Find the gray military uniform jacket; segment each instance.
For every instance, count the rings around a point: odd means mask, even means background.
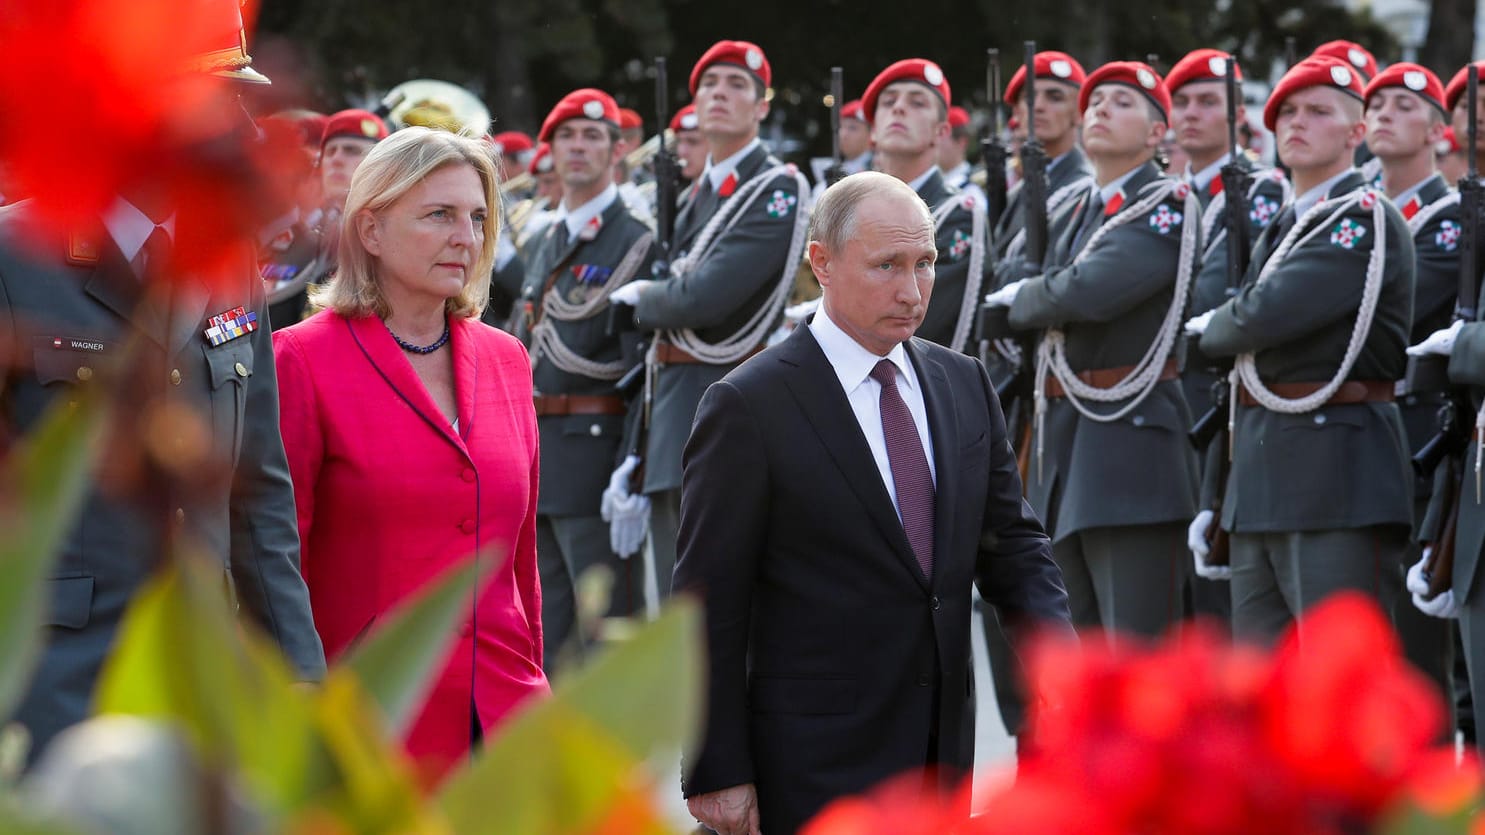
[[[935,242],[938,253],[933,290],[924,320],[914,335],[955,350],[964,351],[968,346],[968,337],[962,345],[951,345],[969,278],[972,246],[985,247],[986,241],[973,241],[973,197],[948,184],[940,171],[936,167],[918,189],[918,194],[935,213],[949,201],[960,202],[959,206],[949,211],[936,230]],[[990,267],[987,259],[982,269]]]
[[[1373,210],[1356,203],[1339,218],[1322,212],[1301,235],[1306,235],[1262,285],[1254,282],[1296,220],[1292,205],[1258,239],[1243,287],[1235,298],[1217,308],[1200,342],[1201,351],[1215,358],[1256,351],[1257,372],[1264,383],[1325,383],[1338,371],[1353,330],[1370,255],[1379,234],[1386,234],[1386,255],[1381,292],[1374,320],[1348,380],[1393,381],[1404,375],[1406,342],[1412,321],[1415,267],[1412,237],[1401,214],[1381,196],[1387,229],[1373,230]],[[1283,414],[1257,406],[1238,406],[1231,468],[1222,510],[1222,527],[1232,533],[1327,530],[1379,525],[1412,525],[1412,481],[1407,444],[1397,406],[1390,401],[1323,406],[1309,413]],[[1353,172],[1331,188],[1330,195],[1337,199],[1365,185],[1359,173]]]
[[[718,342],[737,333],[773,293],[783,274],[798,211],[805,210],[796,177],[782,174],[763,186],[762,194],[713,245],[708,254],[685,275],[673,277],[644,292],[635,310],[636,323],[643,329],[694,329],[705,341]],[[645,446],[644,493],[678,489],[681,485],[681,454],[704,390],[737,365],[687,364],[660,365],[654,375],[650,425]],[[719,197],[703,176],[697,189],[677,215],[675,244],[678,254],[690,251],[706,224],[730,197]],[[761,145],[743,158],[736,168],[737,188],[781,163]]]
[[[168,525],[224,565],[241,607],[283,650],[302,678],[318,679],[326,664],[301,575],[294,498],[280,433],[275,366],[262,283],[245,252],[238,281],[207,293],[206,285],[184,278],[170,322],[138,305],[144,285],[105,232],[58,241],[41,234],[26,202],[0,209],[0,354],[17,362],[0,366],[0,447],[31,432],[50,406],[76,397],[83,387],[119,384],[118,359],[136,337],[163,354],[159,380],[133,381],[124,390],[123,411],[162,398],[187,408],[209,429],[213,467],[220,476],[169,491],[98,483],[87,494],[77,523],[67,536],[48,583],[47,644],[30,688],[15,718],[28,726],[39,746],[88,714],[93,685],[130,599],[166,557],[161,551]],[[258,330],[213,347],[204,335],[209,317],[241,307],[257,313]]]
[[[531,349],[531,324],[549,320],[557,338],[572,352],[597,364],[619,364],[621,358],[620,335],[609,333],[609,305],[602,305],[591,317],[576,321],[555,321],[546,315],[546,301],[554,295],[574,304],[587,300],[617,278],[615,270],[641,238],[654,239],[650,229],[631,214],[623,200],[617,197],[599,216],[601,223],[590,241],[580,233],[558,251],[559,231],[566,223],[557,219],[530,246],[531,261],[515,315],[514,333]],[[620,445],[625,429],[625,415],[539,415],[541,490],[537,512],[550,515],[598,515],[601,494],[614,468],[624,458]],[[536,394],[617,397],[614,381],[562,370],[549,354],[538,349],[534,354],[533,383]],[[649,279],[656,252],[653,242],[632,278]]]
[[[997,261],[1005,260],[1012,242],[1025,226],[1024,181],[1009,189],[1006,206],[993,232],[993,239]],[[1086,156],[1079,147],[1075,146],[1050,166],[1047,175],[1047,194],[1049,199],[1055,194],[1078,180],[1091,178],[1093,173]],[[1049,246],[1056,236],[1049,230]]]
[[[1055,541],[1084,529],[1187,521],[1194,515],[1197,484],[1196,457],[1185,436],[1192,419],[1177,379],[1156,382],[1154,390],[1128,415],[1107,424],[1082,417],[1065,398],[1048,399],[1041,460],[1033,453],[1027,480],[1028,500],[1043,518]],[[1090,218],[1088,227],[1079,229],[1092,206],[1091,194],[1072,211],[1073,217],[1049,253],[1048,262],[1059,265],[1023,284],[1009,312],[1010,325],[1019,330],[1059,328],[1065,332],[1067,359],[1074,372],[1136,365],[1156,338],[1173,299],[1185,204],[1172,195],[1149,211],[1147,217],[1122,224],[1097,241],[1079,264],[1071,262],[1108,217]],[[1145,163],[1123,186],[1125,198],[1117,213],[1132,211],[1144,189],[1157,187],[1163,178],[1152,163]],[[1127,401],[1090,405],[1098,413],[1113,413]]]

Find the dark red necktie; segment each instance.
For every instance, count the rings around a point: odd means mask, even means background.
[[[935,490],[923,444],[912,416],[897,387],[895,364],[884,358],[875,366],[870,375],[881,384],[880,405],[881,418],[900,516],[907,537],[925,577],[932,577],[934,540]]]

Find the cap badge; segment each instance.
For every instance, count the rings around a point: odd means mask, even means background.
[[[362,119],[359,126],[363,134],[369,138],[376,138],[380,132],[377,123],[371,119]]]
[[[681,128],[685,130],[695,130],[698,126],[698,118],[694,112],[685,115],[681,118],[680,123]]]
[[[756,71],[762,68],[763,62],[763,56],[761,52],[756,49],[748,49],[744,56],[747,67],[751,70]]]
[[[597,120],[602,118],[604,114],[604,108],[601,102],[597,100],[590,100],[583,104],[582,112],[587,118]]]
[[[1072,74],[1072,67],[1068,61],[1060,59],[1052,60],[1049,66],[1050,72],[1055,76],[1059,78],[1069,78]]]
[[[1359,69],[1364,68],[1367,64],[1367,59],[1365,54],[1362,50],[1353,47],[1349,49],[1347,54],[1349,60],[1352,65]]]
[[[1332,79],[1336,85],[1343,87],[1350,87],[1352,80],[1352,76],[1350,70],[1341,66],[1333,66],[1330,71]]]
[[[1222,56],[1214,56],[1209,59],[1208,67],[1211,74],[1215,76],[1222,77],[1226,75],[1226,58]]]
[[[1427,80],[1425,75],[1420,71],[1408,71],[1403,74],[1403,80],[1404,84],[1408,89],[1416,92],[1424,90],[1427,85]]]
[[[1141,68],[1136,71],[1136,77],[1139,84],[1146,89],[1154,90],[1157,83],[1155,75],[1149,69]]]
[[[923,70],[923,76],[925,81],[930,85],[936,87],[942,84],[944,80],[944,76],[941,70],[936,64],[930,63],[925,63]]]

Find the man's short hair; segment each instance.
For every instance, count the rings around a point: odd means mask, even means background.
[[[385,317],[390,312],[381,292],[375,257],[365,249],[356,226],[356,217],[363,211],[377,213],[387,208],[435,171],[447,165],[469,164],[479,176],[487,205],[481,250],[469,273],[463,291],[446,301],[448,315],[459,317],[479,317],[488,302],[499,227],[498,175],[492,146],[482,140],[424,127],[407,127],[378,143],[366,156],[353,175],[343,214],[336,275],[327,285],[312,290],[314,302],[349,318],[375,314]]]
[[[933,217],[926,204],[912,188],[897,178],[880,172],[864,171],[847,176],[826,189],[814,208],[809,227],[809,240],[821,243],[833,254],[840,253],[855,231],[856,210],[863,201],[874,195],[895,193],[913,199],[921,209],[924,222],[931,227],[933,223]]]

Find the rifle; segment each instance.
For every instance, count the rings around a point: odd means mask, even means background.
[[[830,117],[832,154],[832,165],[824,172],[824,181],[827,187],[837,182],[845,176],[840,139],[841,116],[843,104],[843,67],[836,66],[831,68],[831,113]]]
[[[1226,236],[1226,300],[1235,297],[1250,263],[1251,247],[1248,220],[1247,197],[1252,181],[1249,171],[1242,165],[1237,128],[1237,104],[1240,93],[1235,58],[1229,55],[1226,60],[1226,111],[1229,139],[1229,159],[1220,172],[1226,202],[1225,227]],[[1189,434],[1190,441],[1199,452],[1206,451],[1220,435],[1227,450],[1218,460],[1218,493],[1212,522],[1206,533],[1210,548],[1206,560],[1210,566],[1229,565],[1228,537],[1220,524],[1221,508],[1230,462],[1231,425],[1230,418],[1230,388],[1226,380],[1232,361],[1216,362],[1209,370],[1219,377],[1212,387],[1212,405],[1194,425]]]
[[[987,202],[987,227],[991,230],[995,229],[1004,213],[1007,201],[1006,163],[1009,153],[1008,146],[1001,135],[1002,129],[1000,103],[1002,92],[998,49],[991,48],[987,50],[987,88],[990,116],[980,143],[986,178],[985,191]]]
[[[1448,390],[1449,396],[1440,408],[1437,434],[1415,454],[1412,461],[1416,474],[1426,478],[1447,460],[1444,505],[1447,509],[1441,531],[1433,541],[1424,543],[1422,572],[1429,585],[1428,598],[1432,598],[1451,587],[1454,555],[1454,536],[1464,491],[1461,480],[1473,409],[1468,388],[1447,385],[1447,357],[1434,355],[1409,361],[1407,390]],[[1454,319],[1469,322],[1476,320],[1479,301],[1479,237],[1485,198],[1485,187],[1479,179],[1474,149],[1477,139],[1477,116],[1478,68],[1471,64],[1468,70],[1468,172],[1459,184],[1461,232],[1459,247],[1458,299]],[[1479,486],[1477,482],[1475,499],[1479,502]]]

